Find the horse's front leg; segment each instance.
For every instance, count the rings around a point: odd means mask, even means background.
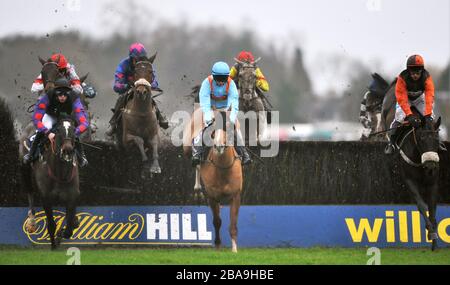
[[[159,137],[158,135],[154,135],[154,137],[150,140],[150,144],[152,148],[152,160],[153,158],[152,164],[150,170],[151,173],[161,173],[161,169],[159,163],[159,156],[158,151],[159,141]]]
[[[262,99],[258,97],[254,102],[254,109],[257,113],[257,142],[258,144],[263,140],[265,131],[267,128],[267,124],[266,115],[262,101]]]
[[[220,230],[222,222],[221,220],[220,213],[220,203],[215,200],[211,198],[209,200],[209,204],[212,210],[213,214],[213,223],[215,230],[215,245],[216,249],[220,249],[221,245]]]
[[[55,239],[56,225],[56,224],[53,217],[53,211],[51,206],[47,200],[50,198],[44,196],[43,200],[45,201],[43,207],[46,215],[47,221],[47,228],[51,243],[51,248],[52,250],[56,249],[58,245],[57,244]]]
[[[429,209],[429,217],[431,224],[431,228],[429,231],[428,235],[428,239],[432,241],[432,248],[433,252],[436,249],[437,245],[438,236],[437,229],[437,219],[436,221],[437,204],[438,194],[439,188],[437,183],[434,183],[434,184],[428,187],[427,192],[429,195],[428,203]]]
[[[232,199],[230,207],[230,226],[229,230],[231,238],[232,247],[232,251],[233,253],[237,253],[237,235],[238,231],[237,226],[238,216],[240,204],[241,202],[240,193],[237,193]]]
[[[142,160],[144,163],[148,161],[148,158],[145,152],[144,145],[144,141],[141,137],[132,135],[131,134],[127,134],[126,137],[126,143],[130,142],[134,142],[134,143],[138,148],[140,152]]]
[[[67,206],[66,209],[67,214],[66,215],[66,226],[65,230],[63,234],[63,238],[66,239],[70,239],[73,233],[73,231],[76,226],[76,203],[71,201]]]
[[[23,183],[21,183],[22,190],[27,193],[28,204],[29,208],[25,227],[28,233],[34,233],[36,230],[36,223],[34,205],[34,196],[32,182],[31,168],[29,165],[21,164],[20,169]]]
[[[409,190],[413,197],[416,202],[419,211],[423,217],[425,221],[427,230],[430,231],[432,230],[432,224],[427,214],[428,208],[427,204],[425,203],[420,194],[419,189],[416,183],[410,179],[406,177],[405,181]]]

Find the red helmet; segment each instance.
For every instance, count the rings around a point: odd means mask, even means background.
[[[238,60],[243,62],[252,63],[255,61],[253,54],[249,51],[246,51],[244,50],[240,52],[237,57]]]
[[[413,55],[409,57],[407,61],[407,69],[416,68],[424,68],[424,62],[423,58],[419,55]]]
[[[51,61],[56,62],[59,69],[63,69],[67,68],[68,63],[64,55],[60,53],[56,53],[51,56]]]

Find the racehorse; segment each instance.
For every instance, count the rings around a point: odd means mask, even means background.
[[[44,88],[44,92],[48,92],[55,87],[55,81],[59,78],[63,77],[63,74],[59,70],[57,64],[58,60],[56,61],[52,61],[51,58],[45,60],[38,56],[38,59],[42,66],[40,74],[43,82]],[[31,180],[29,176],[30,174],[30,166],[21,163],[20,169],[24,184],[23,187],[25,192],[27,193],[28,201],[30,208],[28,213],[27,232],[33,232],[36,230],[35,223],[35,213],[33,209],[34,201],[33,188]],[[19,148],[20,158],[26,153],[25,147],[26,139],[27,141],[29,136],[35,132],[35,127],[31,121],[25,128],[22,135],[23,135],[20,141]]]
[[[122,111],[122,121],[121,119],[122,128],[118,129],[119,133],[118,137],[123,146],[128,149],[134,145],[138,147],[141,155],[143,166],[141,173],[143,179],[151,174],[161,173],[161,169],[158,161],[159,129],[152,94],[151,83],[153,80],[153,68],[152,64],[156,57],[156,53],[149,58],[142,57],[137,60],[134,71],[134,82],[133,86],[128,93],[127,103]],[[152,147],[152,164],[149,163],[149,159],[146,153],[146,147]]]
[[[438,185],[439,175],[439,157],[438,153],[439,147],[439,128],[441,120],[440,118],[428,128],[422,123],[422,126],[416,129],[410,127],[400,139],[399,148],[402,159],[401,168],[401,172],[404,180],[409,190],[417,205],[418,209],[425,221],[428,232],[428,239],[432,241],[432,250],[436,250],[438,236],[436,216],[438,193],[439,189]],[[425,123],[423,116],[413,108],[412,108],[421,119]],[[428,195],[426,204],[422,194]],[[429,210],[429,215],[426,214]]]
[[[226,137],[230,138],[230,134],[227,130],[229,125],[229,120],[226,111],[215,112],[215,130],[213,136],[213,146],[209,150],[206,160],[201,163],[200,168],[200,176],[205,188],[208,201],[213,213],[213,222],[215,230],[215,245],[218,250],[221,246],[220,229],[222,223],[220,216],[220,203],[222,199],[230,199],[230,223],[229,232],[231,237],[232,247],[232,252],[237,253],[237,222],[239,209],[241,201],[241,196],[243,181],[242,166],[233,144]]]
[[[245,141],[246,145],[249,145],[251,135],[256,135],[257,142],[261,141],[263,134],[267,127],[267,124],[264,105],[262,99],[258,94],[256,84],[257,79],[256,76],[256,63],[262,58],[259,58],[252,63],[242,62],[235,58],[235,60],[240,66],[237,81],[239,96],[239,109],[245,113],[251,111],[255,112],[256,117],[248,117],[248,128],[245,124]],[[253,120],[256,124],[252,124]]]
[[[395,116],[395,111],[397,100],[396,102],[395,89],[397,79],[395,79],[390,85],[384,97],[382,105],[381,116],[381,129],[378,131],[386,132],[383,134],[387,135],[386,131],[390,129],[391,124],[394,120]]]
[[[47,228],[51,243],[51,248],[54,249],[58,246],[62,238],[69,239],[72,235],[74,229],[78,227],[78,221],[76,217],[76,206],[78,198],[80,194],[79,187],[79,174],[76,156],[74,149],[75,143],[75,125],[74,121],[70,116],[60,118],[57,124],[53,129],[56,135],[54,141],[47,140],[43,147],[43,151],[39,160],[30,165],[22,165],[22,176],[24,184],[28,196],[29,206],[28,218],[25,225],[26,230],[31,233],[36,232],[36,226],[34,206],[34,185],[42,195],[43,205],[47,220]],[[53,217],[53,211],[52,207],[57,200],[65,202],[66,210],[66,226],[63,232],[61,228],[56,234],[57,227]],[[31,127],[27,127],[24,131],[20,139],[19,153],[22,157],[29,150],[28,137],[36,131]]]
[[[55,86],[54,83],[57,79],[63,77],[63,75],[59,70],[57,64],[59,60],[57,57],[57,61],[52,61],[51,58],[45,60],[38,56],[38,58],[41,64],[42,64],[41,75],[44,87],[44,92],[47,92]]]

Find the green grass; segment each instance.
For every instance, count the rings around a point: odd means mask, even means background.
[[[149,248],[87,248],[81,248],[81,265],[94,264],[111,265],[120,264],[133,265],[137,264],[146,265],[162,264],[167,265],[179,264],[184,265],[208,264],[215,265],[311,265],[319,264],[334,265],[365,265],[370,257],[366,255],[367,248],[310,248],[306,249],[292,248],[278,248],[274,249],[262,248],[241,248],[238,254],[232,254],[228,248],[217,251],[211,248],[183,248],[171,249]],[[15,264],[32,265],[43,264],[64,265],[70,257],[66,255],[66,247],[54,251],[46,247],[34,248],[27,248],[7,246],[0,246],[0,265]],[[381,250],[381,264],[430,264],[434,265],[441,264],[450,264],[450,248],[442,249],[432,252],[428,249],[400,249],[390,248]]]

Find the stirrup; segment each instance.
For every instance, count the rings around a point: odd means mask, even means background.
[[[397,148],[394,144],[388,143],[388,145],[386,145],[385,150],[384,149],[385,154],[390,155],[394,153],[397,149]]]

